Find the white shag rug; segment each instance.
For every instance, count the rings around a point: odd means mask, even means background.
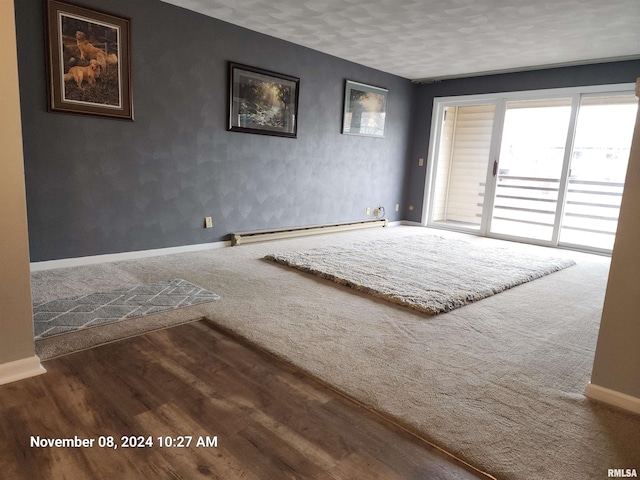
[[[416,235],[398,239],[356,243],[350,246],[336,246],[266,255],[265,258],[333,281],[404,306],[432,315],[447,312],[576,264],[572,259],[541,257],[491,246],[478,245],[463,240],[433,236]]]

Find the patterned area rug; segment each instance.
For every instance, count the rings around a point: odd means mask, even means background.
[[[102,292],[34,304],[34,324],[36,340],[122,320],[164,311],[217,300],[219,296],[181,279],[170,281],[133,286],[106,292]]]
[[[547,258],[456,239],[419,235],[389,241],[383,240],[355,244],[348,247],[328,247],[299,252],[289,252],[266,255],[267,259],[316,275],[384,299],[433,315],[449,311],[575,264],[574,260],[558,258]]]

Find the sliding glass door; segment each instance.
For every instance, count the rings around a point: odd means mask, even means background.
[[[549,92],[549,97],[537,92],[477,98],[436,101],[434,137],[429,164],[432,168],[427,223],[431,226],[473,232],[477,234],[554,246],[562,245],[606,252],[612,250],[637,107],[637,97],[619,88],[618,92],[597,93],[561,90]]]
[[[619,96],[585,96],[581,100],[572,154],[564,214],[562,220],[559,240],[561,244],[587,247],[593,249],[612,250],[615,236],[630,150],[638,103],[635,96],[621,95]]]
[[[552,241],[557,213],[560,188],[572,102],[571,98],[550,99],[506,102],[501,147],[495,166],[497,179],[490,228],[490,232],[494,234],[533,239],[548,242]]]

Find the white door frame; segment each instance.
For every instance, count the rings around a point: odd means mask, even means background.
[[[570,159],[572,151],[580,102],[582,96],[628,93],[633,96],[635,83],[602,85],[522,91],[434,98],[431,124],[427,166],[425,173],[425,186],[421,225],[508,240],[513,240],[547,246],[558,246],[558,241],[564,206],[570,166]],[[552,238],[549,242],[500,234],[490,233],[491,219],[494,204],[496,179],[492,175],[492,166],[499,156],[507,101],[518,101],[554,98],[572,98],[572,106],[566,142]],[[451,106],[483,105],[495,104],[493,133],[486,179],[485,201],[480,229],[476,230],[432,223],[432,209],[435,181],[437,153],[440,147],[441,128],[445,108]]]

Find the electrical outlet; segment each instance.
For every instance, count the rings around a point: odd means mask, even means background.
[[[212,217],[205,217],[205,228],[212,228]]]
[[[373,210],[373,215],[376,217],[378,217],[380,212],[378,207]]]
[[[424,158],[419,158],[419,167],[422,167],[424,164]]]
[[[397,213],[400,209],[400,204],[396,204],[395,209],[395,210]]]
[[[368,207],[366,209],[366,215],[370,215],[371,213],[371,209],[372,208]]]

